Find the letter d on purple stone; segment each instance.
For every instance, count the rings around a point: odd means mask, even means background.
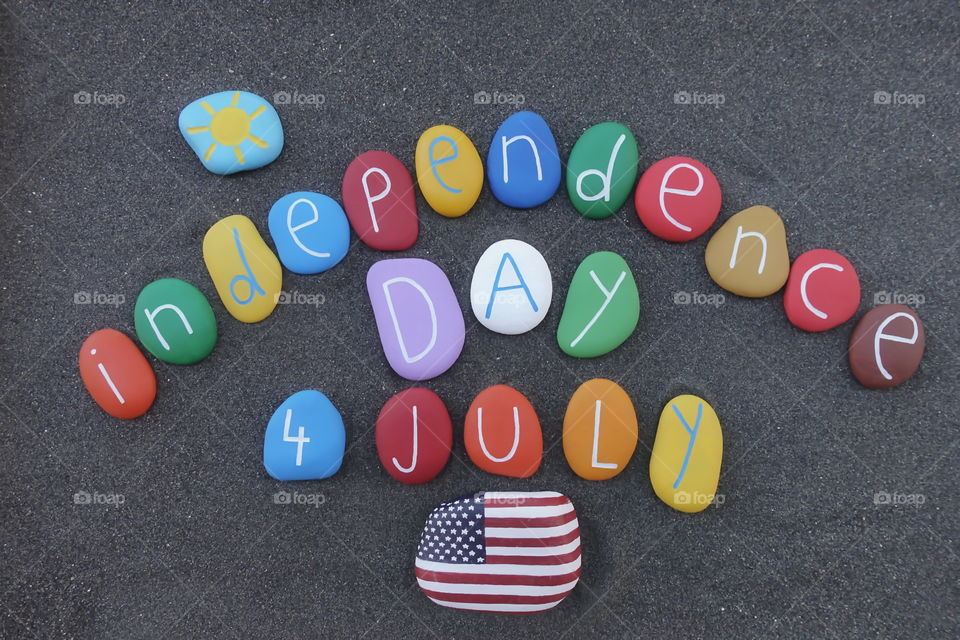
[[[407,379],[417,381],[433,378],[447,371],[460,355],[464,343],[465,327],[462,312],[449,280],[438,266],[425,259],[401,258],[382,260],[372,265],[367,274],[367,288],[373,309],[382,346],[388,363],[397,374]]]

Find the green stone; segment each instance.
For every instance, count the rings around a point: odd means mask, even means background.
[[[613,350],[625,341],[635,329],[639,319],[640,305],[638,290],[629,266],[622,257],[615,253],[603,251],[588,255],[577,268],[570,285],[557,332],[557,338],[560,348],[570,356],[585,358],[600,356]]]
[[[593,126],[586,130],[576,142],[569,157],[566,172],[566,182],[568,194],[575,208],[586,217],[596,219],[606,218],[616,212],[624,204],[636,183],[638,168],[638,148],[635,138],[627,127],[615,122],[604,122]]]
[[[140,341],[149,352],[159,359],[174,364],[194,364],[204,359],[213,349],[217,340],[217,324],[212,308],[202,292],[192,285],[179,279],[169,278],[154,281],[143,288],[137,299],[134,312],[136,333]]]

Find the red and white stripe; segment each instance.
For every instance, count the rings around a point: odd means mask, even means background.
[[[453,564],[416,559],[416,573],[419,586],[430,599],[443,606],[480,611],[507,613],[531,613],[550,609],[559,603],[576,585],[581,571],[581,552],[578,520],[573,506],[569,499],[557,492],[485,492],[484,497],[486,558],[484,564]]]

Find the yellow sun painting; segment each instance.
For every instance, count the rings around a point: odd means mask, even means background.
[[[268,148],[268,143],[250,133],[251,122],[264,112],[266,107],[261,105],[253,111],[248,113],[237,106],[240,98],[240,92],[234,92],[230,105],[219,110],[215,110],[205,101],[200,102],[201,107],[211,115],[210,125],[206,126],[189,127],[186,132],[193,134],[209,132],[214,140],[207,149],[204,155],[204,160],[209,161],[218,145],[233,147],[234,154],[241,165],[246,161],[239,145],[247,140],[264,149]]]

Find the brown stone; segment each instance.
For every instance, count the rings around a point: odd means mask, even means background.
[[[923,325],[918,315],[908,307],[897,304],[887,304],[876,307],[865,314],[856,325],[851,335],[848,356],[852,373],[861,384],[873,390],[897,386],[912,376],[922,360],[925,343]]]

